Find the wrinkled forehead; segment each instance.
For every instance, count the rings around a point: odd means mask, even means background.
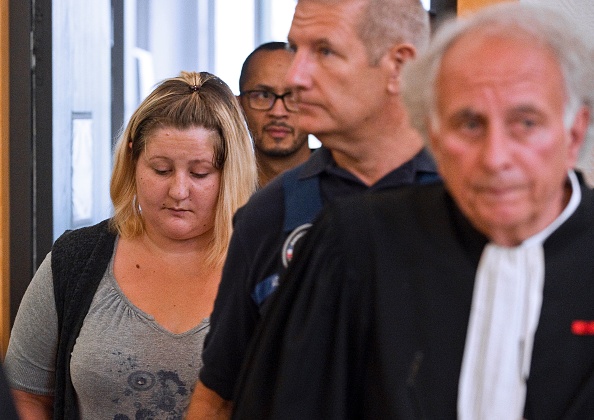
[[[481,51],[494,45],[503,46],[503,49],[494,52],[495,54],[491,56],[492,62],[501,62],[504,56],[503,52],[509,47],[514,47],[514,51],[521,50],[527,51],[532,50],[538,50],[543,53],[554,57],[552,49],[541,39],[535,35],[513,25],[505,25],[497,24],[492,27],[474,27],[456,37],[444,51],[442,63],[449,56],[455,55],[471,60]],[[516,62],[520,63],[522,61],[519,56]]]
[[[459,79],[459,83],[479,84],[483,82],[503,86],[507,84],[526,82],[555,82],[547,83],[548,87],[565,95],[565,90],[563,74],[559,61],[551,49],[537,38],[529,34],[520,32],[510,33],[479,28],[470,31],[462,35],[455,40],[444,53],[437,75],[437,89],[439,93],[441,85],[453,78]]]
[[[357,34],[362,20],[366,15],[369,0],[300,0],[296,6],[295,10],[289,31],[289,42],[292,37],[311,32],[307,30],[319,31],[321,29],[346,31]],[[321,33],[321,37],[326,36]]]

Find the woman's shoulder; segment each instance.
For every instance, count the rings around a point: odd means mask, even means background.
[[[95,284],[103,274],[112,256],[117,234],[110,229],[109,220],[105,220],[95,225],[66,232],[56,240],[52,248],[51,268],[54,285],[62,285],[55,290],[65,291],[62,288],[85,280]]]
[[[54,245],[74,241],[87,240],[91,241],[102,235],[112,235],[115,237],[116,233],[112,228],[110,224],[110,219],[106,219],[92,226],[87,226],[75,229],[67,230],[56,240]]]

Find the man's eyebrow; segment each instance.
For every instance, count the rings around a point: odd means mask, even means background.
[[[312,44],[316,47],[320,47],[321,46],[326,47],[330,47],[334,45],[335,43],[330,39],[326,37],[322,38],[320,38],[315,40]]]
[[[274,88],[268,85],[260,83],[261,84],[256,84],[254,88],[250,89],[251,90],[257,90],[270,91],[274,91]]]
[[[510,112],[519,113],[531,113],[540,114],[541,112],[537,107],[531,104],[520,104],[520,105],[512,107]]]
[[[470,108],[464,108],[455,112],[448,117],[448,121],[453,122],[458,122],[466,120],[473,119],[482,118],[480,113]]]
[[[287,86],[283,86],[279,88],[281,89],[277,89],[271,86],[263,84],[257,84],[256,86],[251,89],[248,90],[266,91],[265,92],[277,93],[277,91],[287,92],[292,90]]]
[[[321,45],[326,45],[330,46],[334,44],[334,43],[330,38],[326,37],[320,37],[322,38],[317,38],[311,41],[308,41],[307,44],[315,47],[319,47]],[[294,41],[289,38],[287,42],[287,48],[291,49],[291,48],[297,44]]]

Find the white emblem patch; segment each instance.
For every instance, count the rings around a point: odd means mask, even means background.
[[[282,250],[282,262],[284,267],[287,268],[289,263],[292,259],[294,255],[294,249],[296,244],[307,232],[312,225],[311,223],[307,223],[298,227],[291,232],[286,239],[283,245]]]

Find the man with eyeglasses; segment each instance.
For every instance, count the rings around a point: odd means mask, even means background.
[[[268,42],[257,47],[246,59],[242,67],[239,82],[240,93],[239,99],[254,141],[255,151],[258,164],[259,185],[262,187],[279,174],[306,161],[311,154],[308,143],[308,134],[296,127],[297,112],[298,108],[295,94],[288,86],[285,80],[285,76],[290,64],[292,56],[284,42]]]
[[[237,212],[231,242],[202,355],[204,364],[189,407],[188,419],[227,418],[232,409],[235,388],[246,353],[257,324],[268,307],[281,275],[299,248],[295,246],[304,236],[323,205],[341,196],[370,193],[411,184],[435,182],[438,178],[433,160],[425,149],[421,136],[410,124],[407,111],[401,97],[400,73],[403,66],[429,43],[429,17],[419,0],[298,0],[288,38],[293,58],[285,79],[297,96],[299,128],[316,136],[323,144],[305,163],[282,174],[254,195],[246,205]]]

